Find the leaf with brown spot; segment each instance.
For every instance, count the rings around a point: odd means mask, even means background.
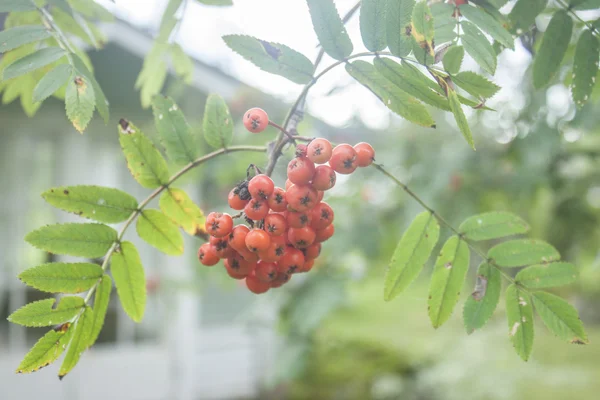
[[[72,77],[67,84],[65,96],[65,103],[67,116],[77,130],[82,134],[92,118],[95,106],[95,99],[94,90],[85,77],[77,75]]]

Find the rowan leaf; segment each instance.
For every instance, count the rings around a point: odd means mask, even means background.
[[[495,73],[497,64],[496,53],[486,37],[475,25],[469,22],[463,21],[461,25],[464,34],[460,37],[465,50],[485,71],[492,75]]]
[[[204,227],[206,219],[202,211],[190,198],[182,189],[170,188],[166,191],[164,191],[160,198],[159,203],[160,209],[176,224],[189,234],[194,235],[200,232],[204,232]]]
[[[461,46],[451,46],[445,54],[443,58],[443,65],[445,70],[450,74],[457,74],[459,71],[463,61],[464,57],[464,48]]]
[[[127,160],[127,164],[130,171],[133,176],[143,187],[152,189],[166,184],[169,179],[169,173],[166,161],[150,140],[134,125],[126,120],[122,119],[119,124],[119,138],[122,149]]]
[[[158,210],[148,209],[142,212],[139,217],[136,226],[137,233],[141,238],[154,247],[166,254],[171,255],[179,255],[183,254],[183,238],[176,225],[164,214]]]
[[[209,145],[215,148],[226,148],[231,142],[233,138],[233,121],[226,103],[222,97],[216,94],[210,94],[207,98],[203,120],[203,126],[204,138]]]
[[[35,87],[33,94],[33,102],[41,102],[53,94],[66,84],[73,72],[73,67],[69,64],[60,64],[57,66],[42,77]]]
[[[516,267],[534,264],[552,262],[560,259],[560,255],[556,249],[551,245],[541,240],[533,239],[518,239],[499,244],[491,248],[488,253],[488,257],[494,260],[499,266],[506,267]]]
[[[463,313],[463,318],[465,327],[468,334],[472,333],[477,329],[482,328],[490,318],[498,305],[500,297],[501,285],[501,276],[499,270],[488,263],[484,262],[478,268],[475,288],[464,304]]]
[[[535,19],[539,14],[545,10],[548,0],[518,0],[510,12],[509,17],[513,25],[513,30],[518,33],[521,31],[528,32],[531,26],[535,23]]]
[[[66,86],[65,101],[67,116],[77,130],[82,133],[92,119],[96,101],[93,88],[90,81],[86,77],[78,75],[72,75]]]
[[[68,328],[70,324],[69,324],[66,331],[60,330],[49,330],[44,336],[40,338],[26,355],[17,368],[16,373],[29,373],[34,372],[50,364],[55,361],[60,357],[67,345],[71,337],[72,330]]]
[[[4,68],[2,80],[8,80],[29,73],[39,68],[41,68],[58,60],[66,55],[66,51],[59,47],[46,47],[18,59]]]
[[[55,262],[40,265],[26,270],[19,274],[19,279],[29,286],[45,292],[54,293],[80,293],[88,290],[101,278],[103,273],[102,269],[99,265],[90,263],[69,263]]]
[[[430,212],[422,212],[413,221],[400,240],[391,259],[389,267],[386,273],[384,289],[384,297],[386,301],[390,301],[405,289],[417,278],[425,263],[430,256],[436,244],[439,237],[439,224]]]
[[[51,33],[43,26],[39,25],[24,25],[6,29],[0,32],[0,54],[29,43],[40,41],[51,37]]]
[[[222,37],[228,47],[264,71],[284,77],[295,83],[302,84],[306,84],[312,80],[314,67],[312,63],[307,57],[285,45],[273,42],[264,41],[250,36],[240,35],[227,35]]]
[[[87,81],[91,83],[93,90],[95,98],[95,106],[98,112],[103,119],[106,125],[108,123],[109,117],[109,103],[105,96],[105,94],[96,80],[92,72],[88,68],[83,60],[77,54],[73,54],[72,57],[74,66],[77,73],[85,77]]]
[[[518,355],[525,361],[527,361],[532,351],[534,336],[533,308],[529,294],[512,283],[506,290],[506,311],[508,323],[509,336]]]
[[[386,16],[388,4],[388,0],[364,0],[361,2],[360,13],[360,29],[363,42],[366,48],[370,51],[382,51],[387,47],[386,32]]]
[[[574,101],[578,107],[582,107],[588,100],[596,83],[596,77],[598,70],[600,54],[600,43],[597,37],[589,30],[584,30],[579,39],[576,47],[573,65],[572,84],[571,82],[572,96]]]
[[[529,225],[518,216],[508,212],[491,212],[475,215],[466,219],[458,228],[459,232],[467,239],[478,241],[494,239],[525,233],[529,231]]]
[[[470,258],[470,252],[466,243],[457,236],[452,236],[445,243],[438,257],[434,268],[429,291],[428,312],[431,321],[434,328],[438,328],[450,317],[457,302],[469,268]]]
[[[475,97],[480,98],[489,98],[496,94],[500,89],[500,87],[480,75],[470,71],[464,71],[452,76],[452,81],[461,88]]]
[[[551,263],[533,265],[523,269],[516,274],[515,281],[518,283],[528,288],[532,288],[537,289],[555,287],[569,284],[575,282],[578,276],[578,272],[575,266],[572,264],[564,262],[555,262]]]
[[[78,318],[74,327],[72,328],[73,332],[66,355],[60,368],[58,376],[61,380],[65,376],[75,367],[84,351],[91,345],[93,318],[93,310],[88,305],[82,315]]]
[[[35,247],[52,253],[91,258],[102,257],[117,239],[117,232],[112,228],[106,225],[94,223],[65,223],[45,226],[29,233],[24,239]]]
[[[588,344],[588,339],[582,323],[575,308],[563,299],[555,295],[545,292],[540,291],[532,293],[533,302],[537,312],[548,329],[558,337],[570,343],[581,344]]]
[[[333,0],[307,0],[308,5],[314,29],[321,45],[325,52],[333,58],[337,60],[342,60],[352,54],[353,46],[345,27],[338,13]]]
[[[112,275],[114,279],[120,301],[123,308],[130,318],[136,322],[140,322],[144,314],[146,302],[146,282],[144,270],[139,254],[135,246],[130,242],[122,242],[118,250],[113,255],[111,265]]]
[[[102,329],[109,304],[112,287],[112,281],[110,277],[105,274],[102,279],[96,291],[94,299],[92,324],[90,338],[90,346],[95,343]]]
[[[396,0],[389,1],[386,22],[386,40],[391,53],[400,57],[406,57],[412,50],[412,45],[413,39],[411,33],[411,29],[412,14],[415,4],[415,0]]]
[[[42,327],[62,324],[69,321],[79,314],[85,304],[83,298],[75,296],[68,296],[60,299],[57,308],[52,308],[56,302],[56,298],[51,298],[37,301],[30,303],[20,308],[11,314],[8,318],[10,322],[28,327]]]
[[[155,123],[158,131],[161,137],[169,158],[175,163],[180,165],[192,162],[198,157],[197,146],[194,137],[182,111],[177,105],[172,98],[160,96],[156,96],[153,100],[152,105]]]
[[[539,89],[549,84],[558,71],[567,51],[571,38],[573,27],[573,22],[571,18],[565,10],[558,10],[553,16],[542,38],[542,41],[538,51],[534,58],[533,65],[533,83],[534,87]]]
[[[477,27],[490,35],[495,40],[507,48],[514,49],[514,39],[509,31],[504,28],[494,17],[480,8],[466,4],[462,4],[459,8],[462,15],[477,26]]]
[[[454,116],[458,127],[466,141],[470,145],[473,150],[475,150],[474,142],[471,130],[463,110],[461,106],[460,100],[457,94],[452,88],[448,88],[448,98],[450,109]]]
[[[76,214],[83,217],[105,223],[115,223],[125,221],[138,208],[138,202],[134,197],[123,191],[113,188],[90,185],[79,185],[75,186],[58,187],[50,189],[43,193],[42,196],[46,202],[53,206],[62,210]]]

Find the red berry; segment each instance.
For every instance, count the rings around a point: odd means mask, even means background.
[[[329,161],[329,165],[338,173],[343,174],[349,174],[353,172],[358,167],[357,160],[356,152],[353,147],[348,144],[340,144],[333,149],[331,157]]]
[[[263,110],[259,108],[252,108],[245,113],[243,119],[243,123],[247,130],[253,133],[259,133],[265,130],[268,124],[269,120],[267,113]]]
[[[246,277],[245,282],[248,289],[252,292],[256,294],[261,294],[267,292],[271,287],[270,283],[265,282],[261,282],[257,277],[251,275]]]
[[[294,247],[301,249],[305,248],[311,245],[314,241],[316,237],[315,230],[307,226],[302,228],[290,228],[288,231],[288,238]]]
[[[218,257],[221,258],[227,258],[232,256],[236,251],[229,246],[229,235],[221,238],[218,238],[211,236],[209,242],[214,248]]]
[[[259,259],[259,258],[257,254],[245,248],[241,251],[237,252],[243,259],[252,264],[258,263]]]
[[[286,241],[287,234],[280,236],[272,236],[270,246],[265,250],[257,252],[259,259],[266,262],[277,262],[283,255],[287,246]]]
[[[233,221],[230,215],[226,213],[211,212],[206,219],[205,228],[206,232],[215,237],[223,237],[229,234],[233,227]]]
[[[322,201],[322,200],[324,196],[324,191],[317,191],[318,197],[318,199],[317,204]]]
[[[228,196],[228,202],[230,207],[235,210],[243,210],[246,204],[247,204],[249,200],[242,200],[239,195],[239,191],[237,188],[233,188],[230,192]]]
[[[272,262],[259,261],[256,266],[254,271],[254,275],[259,281],[264,282],[272,282],[277,276],[277,265]]]
[[[311,227],[316,230],[320,230],[324,229],[332,223],[334,218],[334,213],[331,207],[325,202],[321,202],[314,207],[311,211],[312,215],[311,222]]]
[[[315,167],[314,163],[305,157],[296,157],[289,162],[287,169],[287,174],[288,178],[293,184],[300,185],[304,185],[309,183],[312,179],[315,171]]]
[[[249,182],[248,186],[248,190],[253,198],[261,200],[265,200],[273,193],[274,189],[274,184],[272,180],[268,175],[260,174],[253,177]]]
[[[280,214],[273,213],[266,216],[264,220],[264,229],[272,236],[278,236],[283,234],[287,229],[287,224],[286,220],[284,216]]]
[[[289,274],[293,273],[300,269],[303,265],[305,261],[303,252],[293,247],[287,247],[283,255],[277,263],[279,272]]]
[[[285,190],[276,186],[271,196],[269,196],[268,201],[268,205],[271,210],[278,212],[284,212],[287,208],[287,202],[285,199]]]
[[[291,274],[284,273],[278,272],[277,276],[273,282],[271,282],[271,288],[277,288],[283,285],[288,282],[291,278]]]
[[[295,153],[296,157],[306,157],[307,153],[307,145],[303,144],[299,144],[296,146],[296,150]]]
[[[321,230],[317,230],[316,233],[315,243],[320,243],[325,241],[332,237],[334,233],[334,226],[335,225],[331,224],[325,228]]]
[[[311,141],[307,147],[307,157],[312,161],[317,164],[323,164],[327,162],[330,158],[332,154],[332,145],[327,139],[319,138]]]
[[[288,178],[285,183],[285,190],[287,191],[293,184]]]
[[[315,172],[312,179],[312,186],[316,189],[320,191],[324,191],[333,188],[336,182],[336,174],[334,170],[330,166],[326,165],[320,165],[316,167]]]
[[[213,266],[219,262],[219,258],[216,253],[216,251],[214,247],[208,243],[203,243],[205,244],[201,245],[198,251],[198,258],[201,263],[206,266]]]
[[[321,243],[313,243],[313,244],[309,246],[305,249],[303,249],[303,252],[305,256],[305,261],[308,261],[316,259],[320,254],[322,246]]]
[[[299,272],[309,272],[313,267],[315,262],[314,260],[310,260],[305,262]]]
[[[366,167],[372,164],[374,160],[375,151],[371,145],[365,142],[362,142],[355,145],[354,149],[356,153],[356,159],[358,167]]]
[[[244,207],[244,212],[249,219],[256,221],[261,220],[265,218],[269,212],[269,208],[268,204],[266,200],[260,200],[253,197],[248,204]]]
[[[246,278],[247,274],[239,274],[232,270],[228,268],[226,268],[226,271],[229,276],[237,280],[241,280],[245,278]]]
[[[312,216],[312,211],[306,211],[304,212],[288,212],[286,216],[286,220],[289,228],[301,228],[310,225]]]
[[[286,198],[288,205],[288,209],[294,210],[300,212],[308,210],[312,208],[317,204],[318,200],[318,194],[316,189],[311,186],[307,185],[293,185],[286,191]]]
[[[235,250],[235,251],[239,252],[243,250],[247,250],[245,243],[246,236],[249,231],[248,227],[240,224],[234,227],[232,231],[228,236],[229,240],[229,246]]]
[[[255,264],[247,261],[237,253],[233,256],[228,258],[224,261],[225,268],[229,270],[236,274],[242,274],[247,275],[254,268]]]
[[[256,252],[265,250],[269,248],[271,241],[270,235],[262,229],[253,229],[248,232],[245,239],[246,247],[252,252]]]

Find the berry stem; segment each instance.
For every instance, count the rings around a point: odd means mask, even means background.
[[[269,125],[270,125],[276,128],[281,132],[287,136],[288,140],[296,144],[295,141],[295,137],[289,132],[281,126],[269,120]]]
[[[372,166],[392,180],[399,186],[412,198],[435,217],[441,225],[445,226],[467,244],[467,246],[483,260],[498,270],[507,280],[525,290],[522,286],[517,284],[513,278],[509,275],[492,259],[488,257],[484,252],[474,245],[466,238],[444,218],[429,206],[415,193],[405,184],[384,168],[381,164],[373,163]]]
[[[233,146],[220,149],[201,157],[188,164],[176,173],[164,184],[155,189],[149,196],[140,203],[138,207],[130,216],[118,232],[117,238],[105,255],[101,268],[105,273],[109,268],[109,261],[113,253],[117,250],[124,235],[127,230],[150,202],[158,196],[172,184],[188,172],[200,165],[216,157],[233,152],[247,151],[248,152],[258,152],[265,153],[267,148],[259,146]],[[92,297],[101,281],[101,278],[88,292],[84,300],[84,306],[80,314],[75,317],[74,320],[78,319],[85,309],[85,307]]]

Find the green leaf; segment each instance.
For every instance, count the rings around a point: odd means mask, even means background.
[[[66,51],[59,47],[45,47],[15,61],[6,67],[3,71],[3,80],[8,80],[28,73],[52,63],[66,55]]]
[[[412,29],[411,33],[419,47],[428,55],[433,56],[434,54],[434,46],[433,42],[434,36],[434,20],[426,1],[423,0],[415,4],[412,15]]]
[[[314,67],[311,61],[305,56],[287,46],[277,43],[260,40],[250,36],[240,35],[227,35],[222,37],[228,47],[264,71],[285,77],[295,83],[302,84],[306,84],[312,80]]]
[[[25,25],[7,29],[1,32],[0,33],[0,54],[29,43],[40,41],[51,37],[50,33],[44,26],[36,25]]]
[[[95,97],[92,85],[86,77],[82,76],[72,76],[67,84],[65,96],[66,113],[75,128],[81,133],[83,132],[92,118],[95,106]]]
[[[515,32],[519,33],[519,30],[525,32],[529,31],[531,26],[535,23],[535,19],[546,7],[548,0],[518,0],[512,9],[509,15],[509,19],[512,21],[513,27]]]
[[[36,8],[35,4],[31,1],[17,0],[0,0],[0,12],[4,13],[7,12],[31,11],[35,10]]]
[[[584,30],[579,39],[576,47],[573,66],[572,84],[571,85],[573,99],[578,107],[583,106],[588,100],[591,94],[595,84],[595,80],[598,70],[600,54],[600,44],[598,38],[590,30]]]
[[[547,85],[557,73],[568,48],[572,33],[573,27],[573,22],[571,18],[565,10],[559,10],[553,16],[542,38],[542,41],[538,51],[534,58],[533,65],[533,83],[535,88],[541,88]]]
[[[478,241],[494,239],[525,233],[529,231],[529,225],[518,216],[508,212],[491,212],[475,215],[466,219],[459,227],[459,231],[467,239]]]
[[[171,255],[179,255],[183,254],[183,238],[177,227],[166,215],[159,211],[150,209],[142,212],[137,222],[136,229],[139,236],[149,244],[166,254]]]
[[[525,361],[527,361],[532,350],[534,335],[533,310],[529,294],[512,283],[506,290],[506,310],[509,332],[509,336],[518,355]]]
[[[360,27],[362,39],[365,46],[369,51],[382,51],[387,47],[386,34],[386,17],[388,0],[364,0],[361,2],[360,13]]]
[[[100,86],[93,75],[86,66],[82,59],[76,54],[73,54],[72,57],[74,66],[78,74],[84,76],[87,80],[92,85],[95,98],[95,105],[99,113],[102,117],[106,125],[109,119],[109,103],[105,96],[105,95]]]
[[[51,298],[33,302],[26,305],[13,312],[8,318],[10,322],[28,327],[42,327],[62,324],[71,320],[78,314],[84,306],[84,302],[83,298],[75,296],[61,297],[61,299],[57,307],[53,309],[56,299]]]
[[[463,21],[461,25],[464,34],[461,39],[466,52],[487,72],[493,75],[495,72],[497,64],[496,53],[486,37],[475,25],[469,22]]]
[[[180,45],[176,43],[172,43],[169,48],[173,67],[177,76],[181,78],[186,84],[190,84],[192,81],[194,73],[194,63],[191,57],[186,54]]]
[[[93,321],[93,311],[91,307],[87,306],[84,312],[78,319],[74,328],[71,340],[66,354],[58,374],[59,378],[61,379],[75,367],[84,351],[91,345],[91,340]]]
[[[412,50],[412,43],[411,26],[412,14],[415,4],[415,0],[393,0],[388,2],[388,8],[386,22],[386,39],[390,52],[396,56],[403,57],[407,56]]]
[[[472,134],[465,115],[462,109],[461,104],[459,98],[457,94],[453,89],[449,88],[448,91],[448,98],[451,111],[455,117],[456,123],[468,144],[475,150]]]
[[[457,36],[457,19],[453,17],[454,11],[454,6],[447,3],[433,3],[430,7],[434,22],[434,40],[436,47],[443,43],[454,41]]]
[[[197,146],[194,137],[182,111],[173,100],[172,98],[160,96],[156,96],[153,101],[152,105],[155,123],[158,131],[161,136],[169,158],[175,163],[180,164],[186,164],[192,162],[198,157],[197,152]]]
[[[500,90],[501,88],[480,75],[470,71],[464,71],[452,76],[452,81],[461,88],[470,94],[478,98],[490,98]]]
[[[166,184],[169,180],[169,173],[166,161],[150,140],[134,125],[126,120],[122,119],[119,124],[119,137],[120,143],[127,161],[128,168],[133,176],[143,187],[153,189]]]
[[[71,336],[72,331],[70,330],[65,331],[61,330],[50,330],[41,338],[37,342],[25,356],[19,365],[16,371],[18,373],[29,373],[34,372],[50,364],[58,359],[66,347]]]
[[[551,245],[541,240],[531,239],[518,239],[499,244],[490,249],[487,256],[493,259],[499,265],[503,267],[516,267],[540,263],[545,263],[555,261],[560,259],[560,255],[556,249]]]
[[[390,59],[384,58],[375,58],[374,64],[378,72],[401,90],[432,106],[448,111],[450,110],[447,99],[431,89],[427,82],[428,78],[419,72],[419,74],[415,74],[408,68]]]
[[[113,276],[121,304],[125,312],[136,322],[140,322],[144,314],[146,302],[146,283],[144,271],[139,254],[135,246],[129,242],[123,242],[118,250],[113,254],[111,267]]]
[[[314,29],[321,45],[325,52],[333,58],[337,60],[342,60],[352,54],[353,46],[345,27],[337,11],[333,0],[307,0],[308,5]]]
[[[400,240],[393,255],[385,278],[384,295],[385,301],[390,301],[405,289],[417,278],[425,263],[428,259],[436,244],[439,237],[439,224],[430,212],[422,212],[413,221]]]
[[[515,278],[516,282],[526,287],[535,289],[555,287],[569,284],[575,282],[578,276],[578,272],[576,268],[573,264],[564,262],[553,262],[553,263],[533,265],[519,271]]]
[[[171,220],[189,234],[194,235],[200,232],[204,232],[205,216],[201,210],[189,197],[184,190],[174,188],[170,188],[166,191],[164,191],[160,198],[159,205],[164,214],[168,216]]]
[[[96,291],[94,300],[92,325],[89,343],[90,346],[95,343],[102,329],[110,300],[110,297],[112,289],[112,281],[110,277],[105,274],[102,279]]]
[[[486,12],[479,8],[466,4],[464,4],[459,7],[461,14],[485,32],[489,34],[492,38],[500,43],[504,46],[514,50],[514,39],[510,32],[505,29],[496,19]]]
[[[434,268],[430,286],[428,305],[428,313],[431,321],[434,328],[438,328],[450,317],[457,302],[469,268],[470,256],[470,252],[467,244],[457,236],[452,236],[445,243],[438,257]]]
[[[207,98],[203,120],[203,126],[204,138],[209,145],[216,148],[226,148],[231,142],[233,138],[233,122],[227,105],[222,97],[216,94],[210,94]]]
[[[445,70],[450,74],[457,74],[459,71],[463,61],[464,57],[464,48],[461,46],[451,46],[446,53],[443,58],[443,65]]]
[[[501,276],[499,270],[484,262],[478,267],[475,289],[465,302],[463,310],[463,318],[465,327],[468,334],[472,333],[477,329],[482,328],[490,318],[498,305],[500,297],[501,285]]]
[[[574,10],[591,10],[595,9],[600,8],[600,0],[570,0],[569,2],[569,6]]]
[[[545,292],[539,291],[532,294],[534,306],[547,328],[558,337],[570,343],[581,344],[588,344],[588,339],[582,323],[579,317],[576,309],[563,299],[555,295]]]
[[[91,258],[102,257],[117,239],[117,232],[112,228],[106,225],[94,223],[65,223],[45,226],[29,233],[24,239],[35,247],[52,253]]]
[[[42,196],[46,202],[53,206],[62,210],[76,214],[83,217],[105,223],[116,223],[124,221],[137,209],[138,205],[137,201],[134,197],[123,191],[113,188],[90,185],[77,185],[79,186],[58,187],[50,189],[43,193]]]
[[[102,276],[103,272],[99,265],[90,263],[63,263],[58,262],[45,264],[25,270],[19,275],[19,279],[28,285],[41,291],[52,293],[80,293],[90,289]]]
[[[44,76],[37,84],[33,93],[33,102],[41,102],[53,94],[63,86],[65,85],[72,74],[74,68],[69,64],[60,64],[46,74]]]
[[[140,95],[142,107],[146,108],[150,106],[153,98],[161,92],[167,77],[168,72],[165,57],[169,49],[168,43],[155,41],[153,46],[144,59],[142,69],[135,82],[135,88],[140,90]]]
[[[389,109],[406,119],[419,125],[427,127],[435,127],[435,122],[425,107],[417,100],[398,88],[375,70],[374,66],[365,61],[354,61],[356,62],[346,64],[346,70],[351,76],[374,93]]]

